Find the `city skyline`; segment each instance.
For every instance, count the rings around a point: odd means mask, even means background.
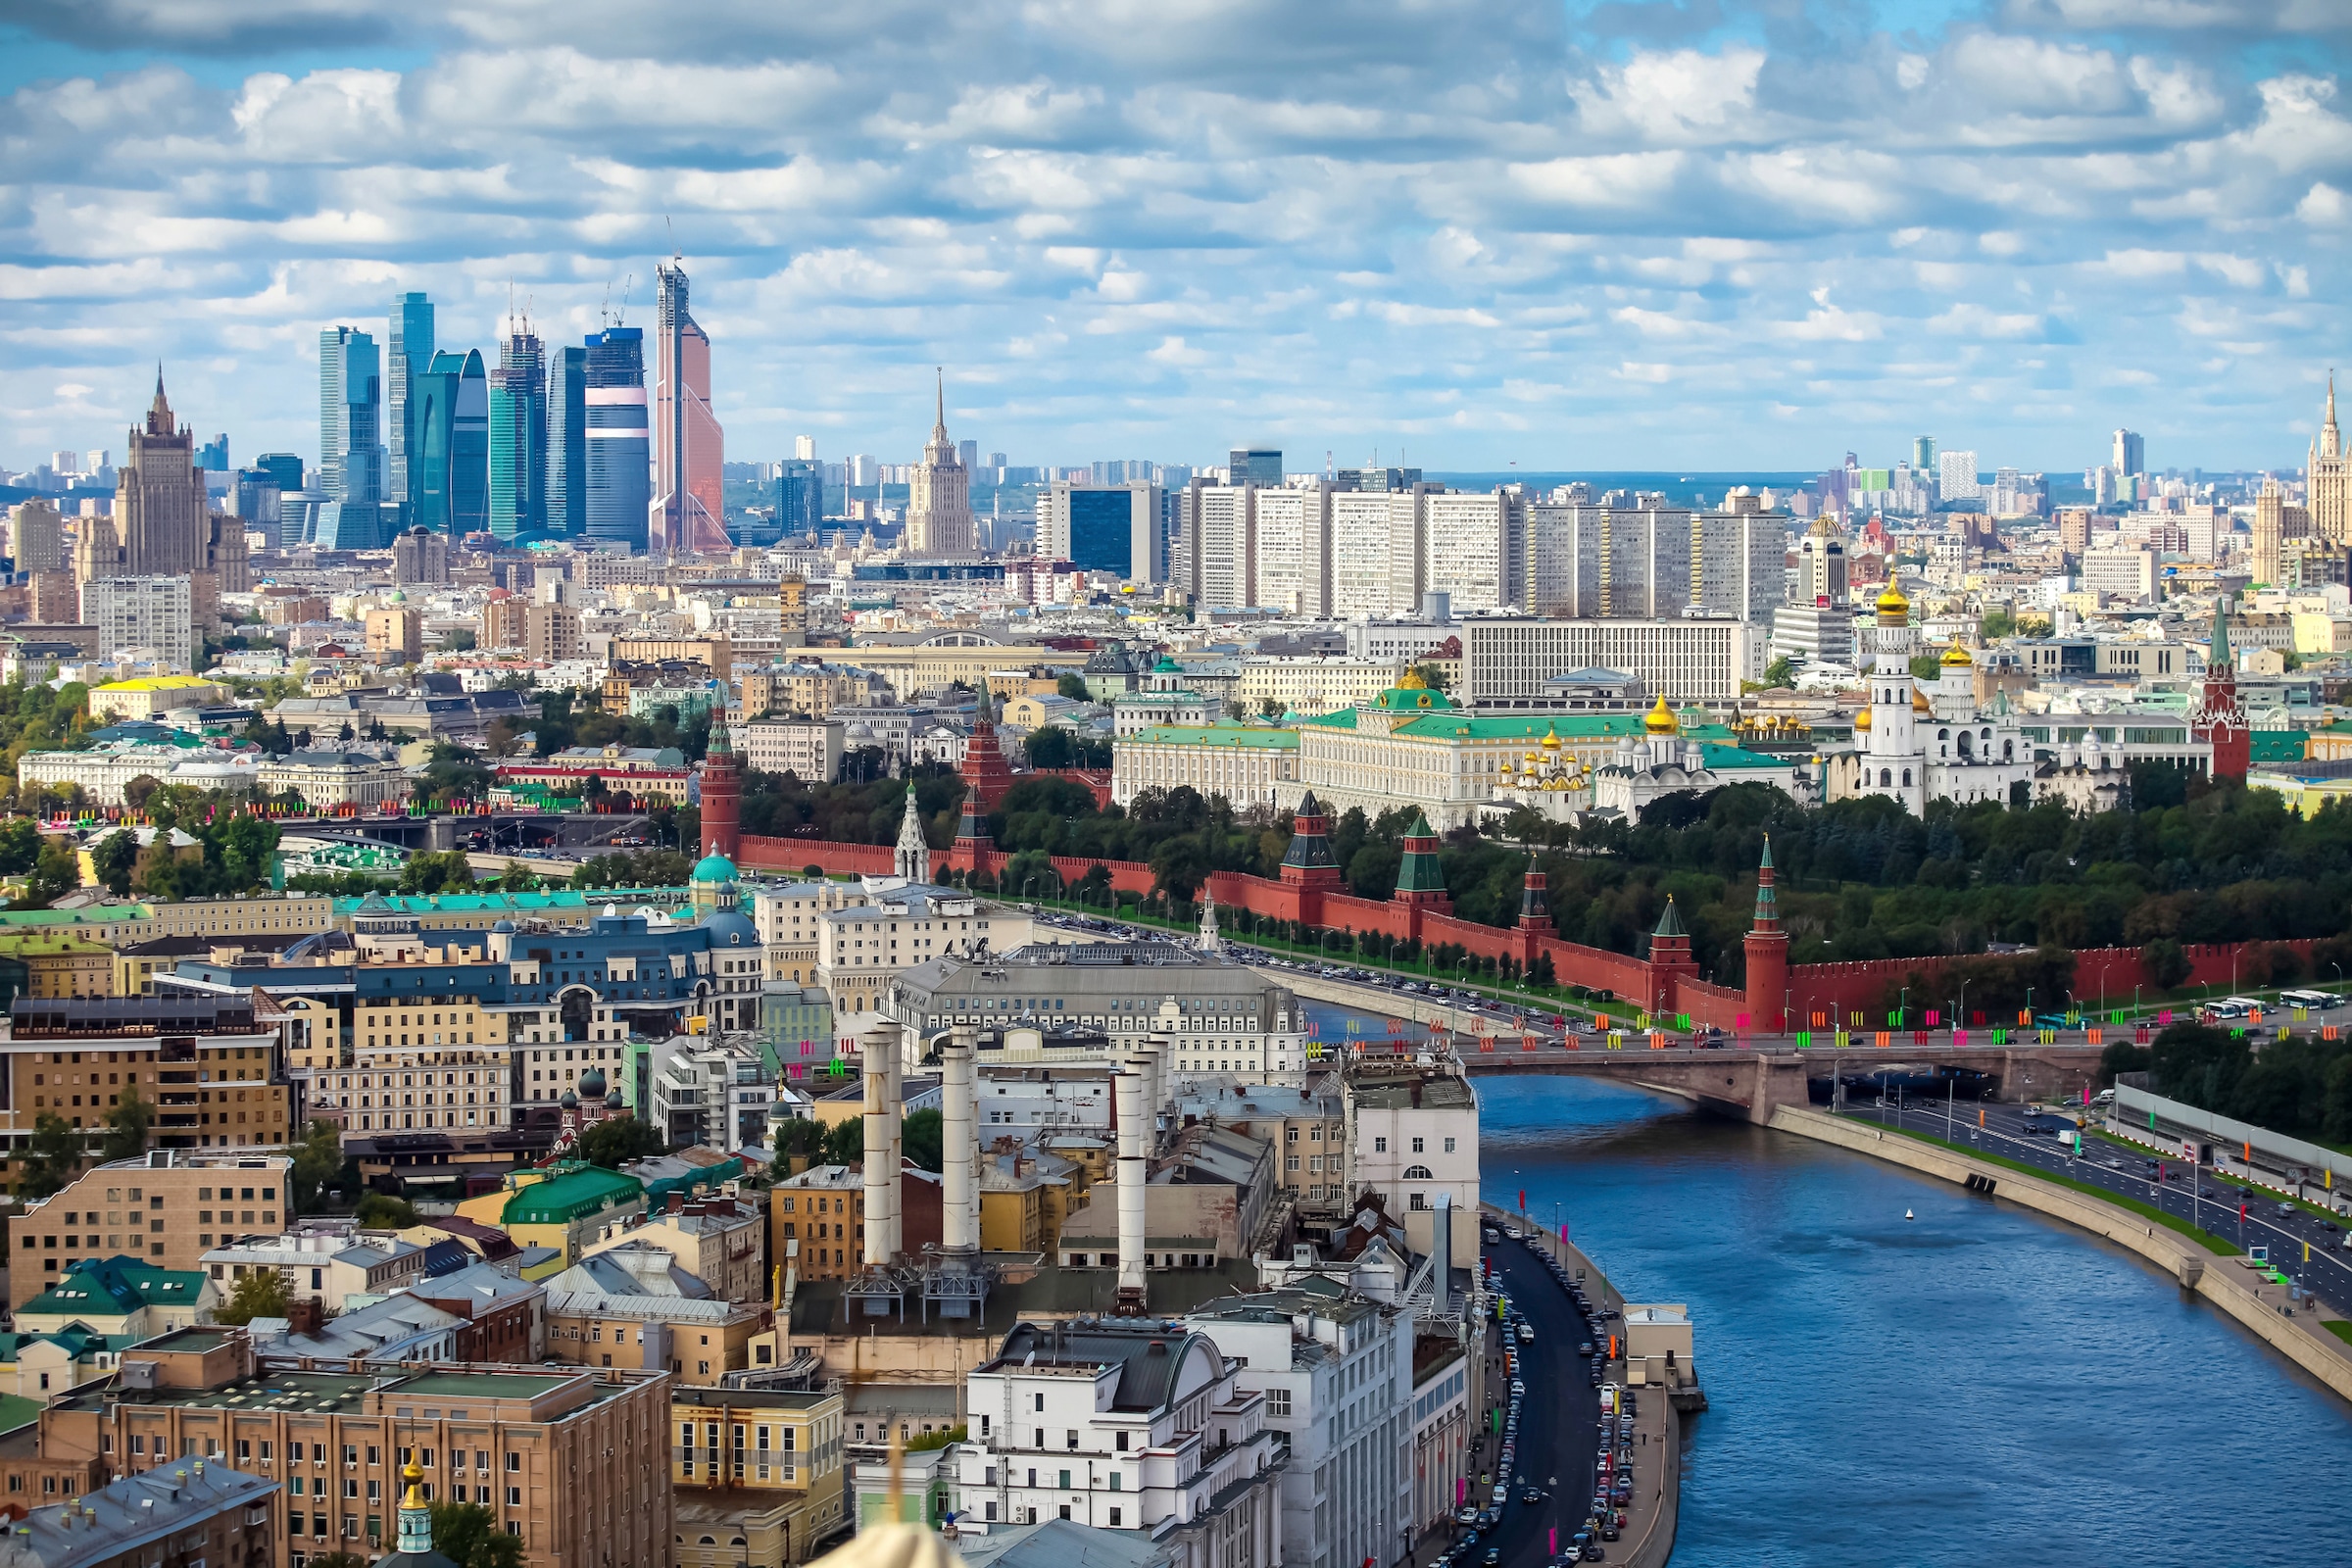
[[[1878,5],[1863,23],[1747,6],[1551,8],[1469,0],[1443,16],[1238,4],[1122,23],[1119,9],[787,19],[719,5],[687,20],[614,9],[584,29],[545,12],[226,10],[119,1],[16,13],[1,81],[20,147],[10,464],[104,444],[138,407],[159,355],[207,429],[232,430],[242,456],[315,441],[319,331],[349,323],[387,343],[386,304],[404,290],[432,296],[440,343],[491,351],[515,290],[550,343],[577,343],[626,298],[631,325],[654,326],[656,258],[683,255],[712,348],[712,412],[742,459],[780,459],[808,432],[825,455],[918,459],[930,366],[948,365],[956,431],[1034,465],[1121,451],[1194,463],[1246,440],[1355,462],[1401,447],[1426,469],[1790,468],[1892,462],[1921,430],[1998,462],[2060,472],[2101,462],[2116,426],[2142,432],[2154,467],[2293,468],[2313,434],[2342,315],[2341,234],[2352,225],[2352,125],[2339,87],[2350,25],[2325,6]]]

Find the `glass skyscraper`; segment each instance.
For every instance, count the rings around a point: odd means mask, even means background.
[[[651,483],[651,456],[642,328],[611,327],[585,338],[586,537],[633,552],[647,549]]]
[[[794,459],[778,463],[776,512],[779,535],[816,534],[823,514],[823,472],[821,465],[812,461]]]
[[[562,345],[548,359],[546,395],[547,466],[545,488],[545,527],[550,536],[572,538],[585,532],[587,457],[586,418],[586,347]]]
[[[446,535],[453,532],[451,478],[455,406],[465,356],[437,351],[424,368],[415,371],[410,378],[408,420],[410,434],[409,474],[412,502],[407,523]]]
[[[489,394],[484,362],[478,349],[461,355],[445,351],[435,354],[431,368],[448,390],[445,457],[442,461],[449,531],[454,537],[483,531],[489,527],[488,461],[489,449]],[[428,467],[436,462],[430,445],[424,447]]]
[[[380,356],[372,336],[355,327],[335,326],[320,332],[320,489],[330,500],[372,502],[381,499],[383,474],[381,380]]]
[[[489,529],[496,538],[504,540],[541,536],[547,529],[546,494],[548,413],[548,385],[543,342],[525,326],[510,331],[501,348],[501,363],[488,388]]]
[[[387,420],[386,497],[403,505],[406,518],[418,518],[422,512],[419,477],[413,456],[418,444],[416,379],[428,371],[434,356],[435,309],[423,292],[407,292],[394,299],[389,315],[389,337],[385,367]]]

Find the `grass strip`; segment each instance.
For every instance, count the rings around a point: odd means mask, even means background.
[[[2341,1320],[2323,1320],[2322,1327],[2347,1344],[2352,1344],[2352,1323]]]
[[[1996,1165],[2086,1195],[2150,1219],[2199,1244],[2220,1256],[2238,1256],[2240,1249],[2156,1206],[2101,1187],[2035,1168],[2027,1163],[1907,1128],[1889,1127],[1881,1130],[1895,1132],[1920,1142],[1942,1148],[1985,1163]]]

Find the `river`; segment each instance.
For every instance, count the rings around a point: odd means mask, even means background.
[[[2093,1565],[2352,1563],[2352,1511],[2327,1500],[2352,1468],[2352,1410],[2137,1257],[2059,1223],[1807,1140],[1698,1115],[1672,1099],[1602,1082],[1559,1077],[1480,1081],[1484,1197],[1550,1225],[1557,1215],[1630,1298],[1689,1302],[1695,1324],[1697,1368],[1712,1404],[1688,1430],[1675,1568],[2061,1562]],[[1345,1012],[1316,1008],[1325,1040],[1344,1034]]]

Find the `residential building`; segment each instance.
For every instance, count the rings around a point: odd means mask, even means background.
[[[1166,1548],[1181,1568],[1268,1568],[1281,1560],[1281,1491],[1285,1468],[1268,1424],[1268,1398],[1242,1386],[1240,1364],[1198,1330],[1173,1335],[1163,1324],[1105,1319],[1079,1325],[1015,1325],[993,1357],[968,1375],[967,1390],[978,1430],[956,1449],[963,1515],[958,1527],[983,1536],[995,1525],[1028,1525],[1059,1519],[1101,1530],[1143,1532]]]
[[[1427,501],[1433,487],[1413,484],[1398,492],[1337,492],[1331,499],[1331,613],[1342,618],[1411,615],[1422,608]]]
[[[679,1440],[670,1463],[676,1521],[676,1568],[781,1568],[808,1561],[844,1526],[844,1396],[838,1385],[819,1390],[719,1389],[681,1384],[672,1387],[670,1418]]]
[[[57,572],[68,568],[61,515],[54,501],[42,496],[32,496],[10,509],[8,549],[18,573]]]
[[[485,651],[522,651],[528,644],[528,601],[507,597],[494,597],[482,606],[479,641]]]
[[[1249,609],[1255,606],[1254,492],[1247,485],[1209,486],[1197,480],[1183,492],[1179,508],[1188,573],[1186,585],[1197,608],[1204,612]]]
[[[1265,1424],[1286,1437],[1289,1454],[1280,1479],[1282,1557],[1285,1562],[1341,1565],[1391,1561],[1408,1533],[1423,1522],[1412,1514],[1414,1326],[1412,1312],[1351,1295],[1325,1280],[1215,1300],[1185,1314],[1186,1329],[1209,1338],[1236,1366],[1236,1387],[1266,1400]]]
[[[145,1397],[127,1401],[113,1385],[87,1387],[63,1395],[42,1414],[39,1458],[26,1464],[27,1481],[77,1478],[95,1465],[139,1475],[226,1461],[286,1486],[285,1529],[269,1560],[287,1568],[294,1556],[383,1549],[392,1501],[403,1494],[403,1470],[435,1500],[465,1499],[490,1509],[498,1528],[521,1539],[525,1568],[554,1568],[585,1562],[650,1563],[667,1560],[672,1497],[660,1467],[667,1437],[667,1391],[661,1377],[627,1369],[571,1372],[538,1365],[413,1364],[387,1376],[385,1369],[318,1371],[296,1357],[260,1357],[243,1330],[200,1327],[181,1330],[126,1351],[122,1381],[145,1385]],[[259,1404],[248,1397],[258,1375],[280,1396]],[[306,1487],[298,1519],[292,1500],[297,1480]]]
[[[578,1259],[584,1248],[632,1215],[644,1212],[644,1186],[629,1176],[574,1160],[510,1171],[501,1190],[459,1201],[457,1215],[502,1229],[520,1247],[545,1246],[558,1251],[568,1263]]]
[[[39,1296],[86,1261],[141,1254],[149,1265],[177,1274],[207,1277],[202,1255],[218,1244],[240,1236],[274,1235],[291,1215],[290,1159],[278,1154],[171,1151],[91,1167],[51,1198],[34,1201],[10,1220],[10,1302],[14,1309]]]
[[[1527,513],[1525,498],[1514,490],[1499,488],[1484,495],[1435,494],[1425,497],[1424,555],[1421,591],[1448,593],[1454,612],[1468,614],[1519,607],[1524,593]]]
[[[2087,550],[2082,558],[2082,589],[2100,603],[2118,599],[2134,604],[2153,604],[2158,596],[2159,553],[2153,549],[2112,546]]]
[[[401,587],[416,585],[446,585],[450,582],[449,548],[446,538],[418,525],[404,532],[393,542],[394,582]]]
[[[1695,514],[1691,546],[1690,604],[1700,614],[1769,625],[1786,595],[1789,517],[1784,513],[1761,510],[1760,500],[1740,486],[1728,493],[1720,509]]]
[[[423,652],[422,613],[417,610],[398,606],[368,610],[366,613],[366,646],[370,659],[379,663],[406,665],[420,662]]]
[[[265,1564],[275,1560],[285,1509],[278,1482],[199,1458],[181,1468],[122,1476],[61,1502],[32,1508],[18,1515],[0,1544],[0,1568],[149,1568],[149,1564]]]
[[[192,670],[199,645],[190,575],[125,576],[110,575],[87,578],[80,585],[80,612],[83,623],[96,627],[101,646],[119,655],[138,650],[157,662],[181,671]]]
[[[76,1327],[108,1338],[117,1345],[126,1345],[206,1320],[224,1302],[226,1293],[215,1287],[202,1272],[168,1270],[131,1255],[119,1253],[103,1259],[87,1259],[53,1283],[41,1294],[14,1307],[12,1316],[19,1333],[33,1335],[54,1335]]]
[[[90,690],[87,709],[93,719],[121,722],[156,719],[174,710],[206,708],[229,702],[230,689],[220,682],[192,674],[142,677],[106,683]]]
[[[1432,1248],[1434,1219],[1441,1195],[1451,1204],[1451,1256],[1475,1258],[1478,1243],[1479,1117],[1476,1098],[1457,1059],[1447,1058],[1432,1066],[1387,1063],[1371,1056],[1347,1066],[1342,1081],[1348,1195],[1382,1194],[1389,1213],[1400,1215],[1408,1242],[1416,1252],[1427,1253]]]
[[[1253,493],[1255,605],[1294,614],[1317,618],[1331,613],[1332,596],[1331,539],[1333,488],[1327,480],[1314,479]]]
[[[414,1284],[423,1276],[427,1250],[383,1233],[342,1233],[313,1230],[263,1238],[247,1238],[205,1251],[201,1262],[223,1297],[233,1294],[236,1280],[267,1271],[278,1275],[292,1298],[316,1297],[329,1313],[340,1314],[351,1296],[382,1297]]]
[[[673,1148],[699,1146],[730,1154],[765,1142],[769,1111],[777,1097],[776,1074],[757,1049],[735,1043],[686,1035],[660,1048],[651,1079],[651,1100],[642,1109]],[[764,955],[754,945],[740,961],[754,967],[753,980]]]
[[[631,1240],[576,1262],[546,1280],[549,1358],[592,1366],[670,1373],[679,1383],[717,1387],[728,1373],[772,1364],[772,1341],[754,1346],[769,1326],[769,1312],[762,1304],[731,1302],[717,1298],[709,1286],[677,1266],[671,1254],[653,1244]]]
[[[581,648],[579,612],[568,606],[533,603],[525,609],[523,647],[526,658],[542,663],[553,663],[578,659]]]
[[[673,1189],[664,1207],[619,1223],[611,1234],[583,1249],[583,1258],[591,1258],[623,1245],[641,1243],[667,1252],[679,1268],[708,1284],[717,1298],[741,1304],[760,1305],[769,1299],[768,1283],[761,1268],[764,1216],[754,1203],[730,1197],[691,1200]]]
[[[92,999],[116,996],[113,951],[101,943],[68,930],[36,930],[0,932],[0,986],[9,992],[8,1001],[18,994],[32,999]]]

